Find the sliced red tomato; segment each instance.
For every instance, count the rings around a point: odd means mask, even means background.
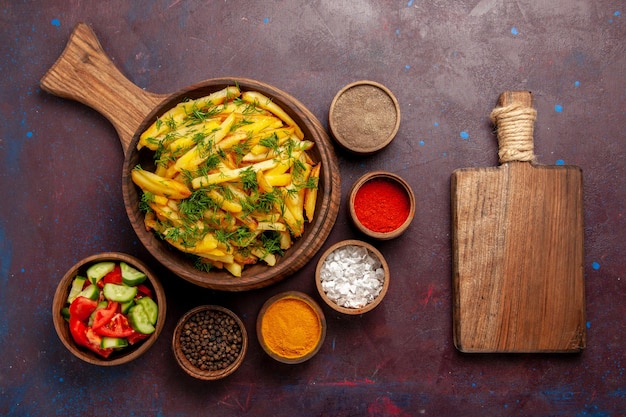
[[[108,349],[101,348],[102,339],[101,336],[96,333],[91,327],[87,327],[85,334],[86,337],[89,342],[86,347],[104,358],[108,358],[114,350],[111,348],[106,348]]]
[[[105,275],[102,280],[104,284],[109,283],[118,284],[122,284],[122,275],[121,268],[119,264],[117,264],[112,271]]]
[[[118,263],[112,271],[105,275],[102,279],[97,282],[97,286],[102,289],[106,283],[122,284],[122,279],[121,268]]]
[[[74,317],[70,317],[70,321],[69,326],[72,337],[77,345],[84,347],[92,351],[105,358],[107,358],[113,351],[113,349],[105,349],[101,348],[101,337],[94,333],[92,329],[84,324],[82,321]]]
[[[131,335],[127,336],[127,341],[128,341],[130,345],[135,345],[134,344],[147,338],[150,337],[150,334],[144,334],[134,331]]]
[[[138,290],[138,294],[141,294],[148,297],[152,298],[152,291],[150,288],[143,284],[140,284],[136,286]]]
[[[115,313],[109,321],[105,324],[97,329],[94,326],[94,331],[101,336],[115,337],[120,338],[124,338],[132,335],[134,331],[130,325],[127,317],[120,313]]]
[[[119,304],[118,302],[109,302],[108,306],[95,311],[93,323],[92,328],[96,331],[110,322],[114,315],[118,312]]]
[[[80,320],[74,316],[70,315],[69,326],[70,332],[74,340],[78,345],[86,347],[89,345],[89,341],[86,336],[87,326]]]
[[[86,320],[95,310],[97,306],[98,302],[82,296],[78,296],[70,305],[69,310],[70,316],[77,319],[81,321]]]

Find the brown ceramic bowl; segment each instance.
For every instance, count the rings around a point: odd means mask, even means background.
[[[109,366],[125,364],[137,358],[143,354],[152,346],[159,336],[165,323],[167,306],[164,291],[159,281],[152,271],[141,261],[129,255],[115,252],[107,252],[90,256],[75,264],[63,277],[58,285],[53,299],[52,310],[53,323],[56,331],[61,341],[71,353],[83,361],[100,366]],[[104,358],[91,351],[76,344],[70,333],[68,322],[63,317],[61,311],[66,305],[67,300],[72,282],[77,275],[86,276],[86,271],[89,266],[102,261],[125,262],[131,266],[147,274],[147,280],[143,282],[154,291],[154,299],[159,308],[155,332],[146,339],[112,354],[109,358]]]
[[[350,217],[353,223],[361,232],[370,237],[379,240],[387,240],[395,238],[404,233],[411,223],[415,215],[415,199],[414,194],[409,184],[401,177],[393,173],[382,171],[375,171],[366,174],[359,178],[353,185],[349,193],[349,197],[348,206]],[[406,199],[407,209],[407,215],[403,222],[400,218],[396,227],[390,230],[384,229],[375,230],[374,226],[368,227],[368,224],[360,219],[358,215],[358,210],[355,210],[355,201],[363,186],[367,184],[371,181],[378,181],[380,180],[388,181],[395,186],[395,190],[401,198]],[[382,201],[378,208],[380,212],[378,216],[389,220],[391,212]]]
[[[323,343],[326,335],[326,321],[323,312],[317,303],[309,295],[296,291],[288,291],[276,295],[267,300],[262,307],[258,315],[256,327],[257,335],[260,344],[266,353],[271,357],[277,361],[288,364],[296,364],[304,362],[310,359],[317,354]],[[313,316],[317,317],[319,328],[319,337],[316,343],[308,349],[302,355],[298,355],[281,351],[280,347],[284,346],[285,338],[289,337],[290,331],[282,338],[271,338],[266,335],[264,323],[268,316],[268,309],[270,315],[274,315],[274,308],[280,307],[280,303],[295,302],[301,303],[308,313],[310,313],[309,319]],[[300,325],[299,318],[289,314],[281,317],[296,329]]]
[[[235,372],[243,362],[247,350],[248,342],[248,336],[244,325],[240,318],[233,312],[223,307],[214,305],[205,305],[194,308],[181,317],[176,326],[172,341],[172,348],[177,362],[184,371],[189,375],[195,378],[203,380],[215,380],[223,378]],[[185,336],[187,331],[192,332],[189,334],[198,334],[187,327],[191,320],[200,314],[217,314],[213,317],[220,317],[229,320],[228,326],[232,326],[240,331],[240,339],[236,342],[239,347],[239,351],[228,361],[228,365],[223,367],[219,366],[218,369],[203,369],[197,364],[192,363],[191,353],[187,356],[181,339]],[[210,365],[216,362],[210,359],[206,359],[205,364]],[[207,340],[207,343],[220,343],[212,340]],[[202,337],[202,333],[198,336]]]
[[[400,109],[397,99],[389,89],[383,85],[374,81],[362,80],[347,85],[338,92],[331,103],[329,114],[329,127],[334,138],[341,147],[353,153],[361,155],[367,155],[375,153],[390,144],[399,129],[400,121]]]
[[[316,284],[319,294],[326,304],[336,311],[350,315],[359,315],[370,311],[380,304],[385,296],[389,287],[390,275],[389,267],[381,252],[369,243],[358,240],[345,240],[337,243],[328,248],[319,259],[315,274]],[[348,307],[343,305],[339,305],[335,300],[331,299],[325,290],[323,285],[323,275],[322,270],[327,259],[338,250],[344,249],[349,246],[353,246],[367,249],[369,255],[376,258],[380,261],[384,274],[384,280],[379,294],[372,300],[363,306],[353,307]]]
[[[155,258],[177,275],[197,285],[214,289],[228,291],[243,291],[267,286],[291,275],[305,265],[311,257],[315,255],[324,242],[335,222],[340,196],[338,168],[323,128],[315,122],[313,117],[300,103],[290,96],[268,85],[251,80],[239,79],[216,79],[208,81],[173,95],[162,103],[143,123],[131,142],[130,151],[126,156],[123,174],[123,192],[128,215],[138,237]],[[145,148],[140,151],[134,150],[141,132],[165,111],[187,98],[198,98],[232,85],[235,81],[243,91],[255,90],[264,94],[290,114],[303,130],[306,138],[313,141],[316,145],[308,152],[314,161],[322,163],[314,221],[306,223],[303,235],[293,241],[293,245],[277,261],[276,265],[269,266],[262,262],[244,267],[241,277],[233,277],[228,271],[215,269],[209,272],[202,272],[195,268],[190,256],[174,248],[151,231],[147,231],[144,224],[144,213],[140,211],[141,190],[132,182],[130,174],[133,168],[139,164],[150,171],[152,166],[153,152]]]
[[[264,287],[290,276],[306,264],[320,249],[332,229],[338,213],[341,191],[338,163],[331,140],[323,126],[312,112],[293,96],[271,85],[252,79],[237,77],[225,77],[208,79],[170,94],[156,94],[141,89],[125,77],[115,66],[103,50],[96,36],[88,25],[79,22],[74,30],[63,53],[41,80],[42,89],[56,95],[76,100],[92,107],[106,117],[116,129],[125,154],[122,175],[122,192],[128,217],[139,239],[151,255],[176,275],[198,286],[224,291],[242,291]],[[140,165],[146,170],[154,169],[154,153],[146,148],[137,151],[137,145],[141,134],[160,116],[180,102],[190,99],[196,99],[237,84],[242,91],[257,91],[269,98],[286,112],[302,130],[306,139],[316,144],[308,153],[312,160],[321,164],[314,220],[305,224],[305,231],[272,267],[261,262],[243,269],[242,277],[234,278],[228,271],[216,270],[205,272],[198,270],[192,257],[174,248],[145,227],[144,214],[140,209],[141,191],[132,181],[131,172],[135,166]]]

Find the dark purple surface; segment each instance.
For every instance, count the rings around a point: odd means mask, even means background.
[[[624,4],[621,0],[537,1],[285,1],[263,2],[229,1],[62,1],[0,1],[0,68],[2,127],[0,137],[0,343],[0,415],[19,416],[83,415],[233,416],[237,415],[314,416],[626,416],[626,284],[625,221],[626,95],[624,44],[626,33]],[[307,363],[290,367],[273,361],[259,347],[254,329],[256,314],[265,300],[283,290],[300,290],[318,298],[313,280],[316,257],[299,273],[272,287],[244,293],[221,293],[194,287],[164,270],[141,246],[126,217],[121,191],[122,148],[108,120],[86,106],[43,93],[38,81],[60,55],[76,22],[90,23],[110,58],[131,81],[153,93],[169,93],[207,78],[231,76],[248,77],[272,84],[298,98],[327,126],[328,107],[338,89],[351,82],[364,78],[383,83],[395,93],[402,110],[402,123],[394,143],[372,157],[355,157],[339,152],[343,201],[337,223],[325,246],[345,238],[364,238],[349,224],[344,201],[351,183],[368,170],[388,170],[402,175],[414,189],[417,200],[416,218],[407,232],[396,240],[376,244],[391,266],[392,282],[384,302],[368,315],[347,318],[324,307],[329,329],[325,343],[318,355]],[[496,142],[487,118],[501,92],[514,89],[532,90],[538,112],[534,147],[540,163],[579,165],[584,173],[587,348],[582,354],[525,355],[461,354],[454,349],[451,332],[450,173],[458,167],[497,166]],[[168,319],[161,337],[147,354],[129,365],[99,369],[73,357],[60,342],[53,328],[50,309],[56,285],[66,270],[83,257],[102,251],[121,251],[139,257],[159,272],[168,297]],[[207,302],[231,308],[244,319],[251,341],[246,359],[236,374],[217,382],[194,381],[176,366],[170,347],[174,324],[188,309]]]

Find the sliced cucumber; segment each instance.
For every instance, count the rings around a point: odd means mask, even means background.
[[[78,295],[83,289],[83,287],[87,279],[86,277],[76,276],[71,285],[69,294],[67,299],[67,303],[71,303]]]
[[[110,283],[106,283],[103,288],[103,294],[106,299],[117,302],[124,303],[131,301],[137,293],[137,287],[130,287],[130,286],[114,284]]]
[[[115,267],[115,262],[107,261],[103,261],[105,262],[100,262],[93,265],[88,268],[87,272],[87,276],[91,283],[95,284],[107,274],[112,271]]]
[[[122,302],[120,306],[122,314],[128,314],[129,311],[131,307],[135,305],[135,301],[133,300],[123,303]]]
[[[69,307],[64,307],[63,309],[62,307],[61,313],[63,317],[66,321],[69,321],[70,319]]]
[[[138,270],[124,262],[120,262],[120,266],[122,275],[122,280],[124,284],[131,286],[135,286],[143,282],[147,278],[146,274]]]
[[[107,349],[110,348],[122,348],[128,346],[128,342],[127,339],[123,338],[109,337],[102,337],[101,346],[101,348]]]
[[[136,301],[137,304],[143,306],[147,314],[151,324],[154,325],[156,324],[158,316],[158,307],[156,303],[151,298],[147,297],[142,297]]]
[[[130,309],[128,316],[131,327],[136,331],[143,334],[151,334],[156,330],[154,326],[150,321],[150,319],[143,305],[137,304]]]
[[[90,284],[78,294],[75,298],[77,298],[81,296],[88,298],[92,300],[97,300],[99,296],[99,288],[96,286],[98,285]]]

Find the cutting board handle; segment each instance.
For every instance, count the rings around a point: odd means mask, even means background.
[[[127,79],[115,66],[102,48],[95,34],[87,24],[81,22],[76,25],[63,52],[52,67],[45,73],[40,82],[41,88],[45,91],[58,96],[78,101],[96,110],[108,119],[116,129],[125,154],[127,153],[130,143],[140,124],[151,111],[168,96],[145,91]]]
[[[499,149],[498,153],[500,163],[502,164],[514,161],[527,162],[535,162],[533,133],[534,129],[534,122],[536,118],[536,111],[533,107],[533,103],[532,94],[528,91],[506,91],[500,95],[497,107],[491,112],[491,119],[497,130]]]

